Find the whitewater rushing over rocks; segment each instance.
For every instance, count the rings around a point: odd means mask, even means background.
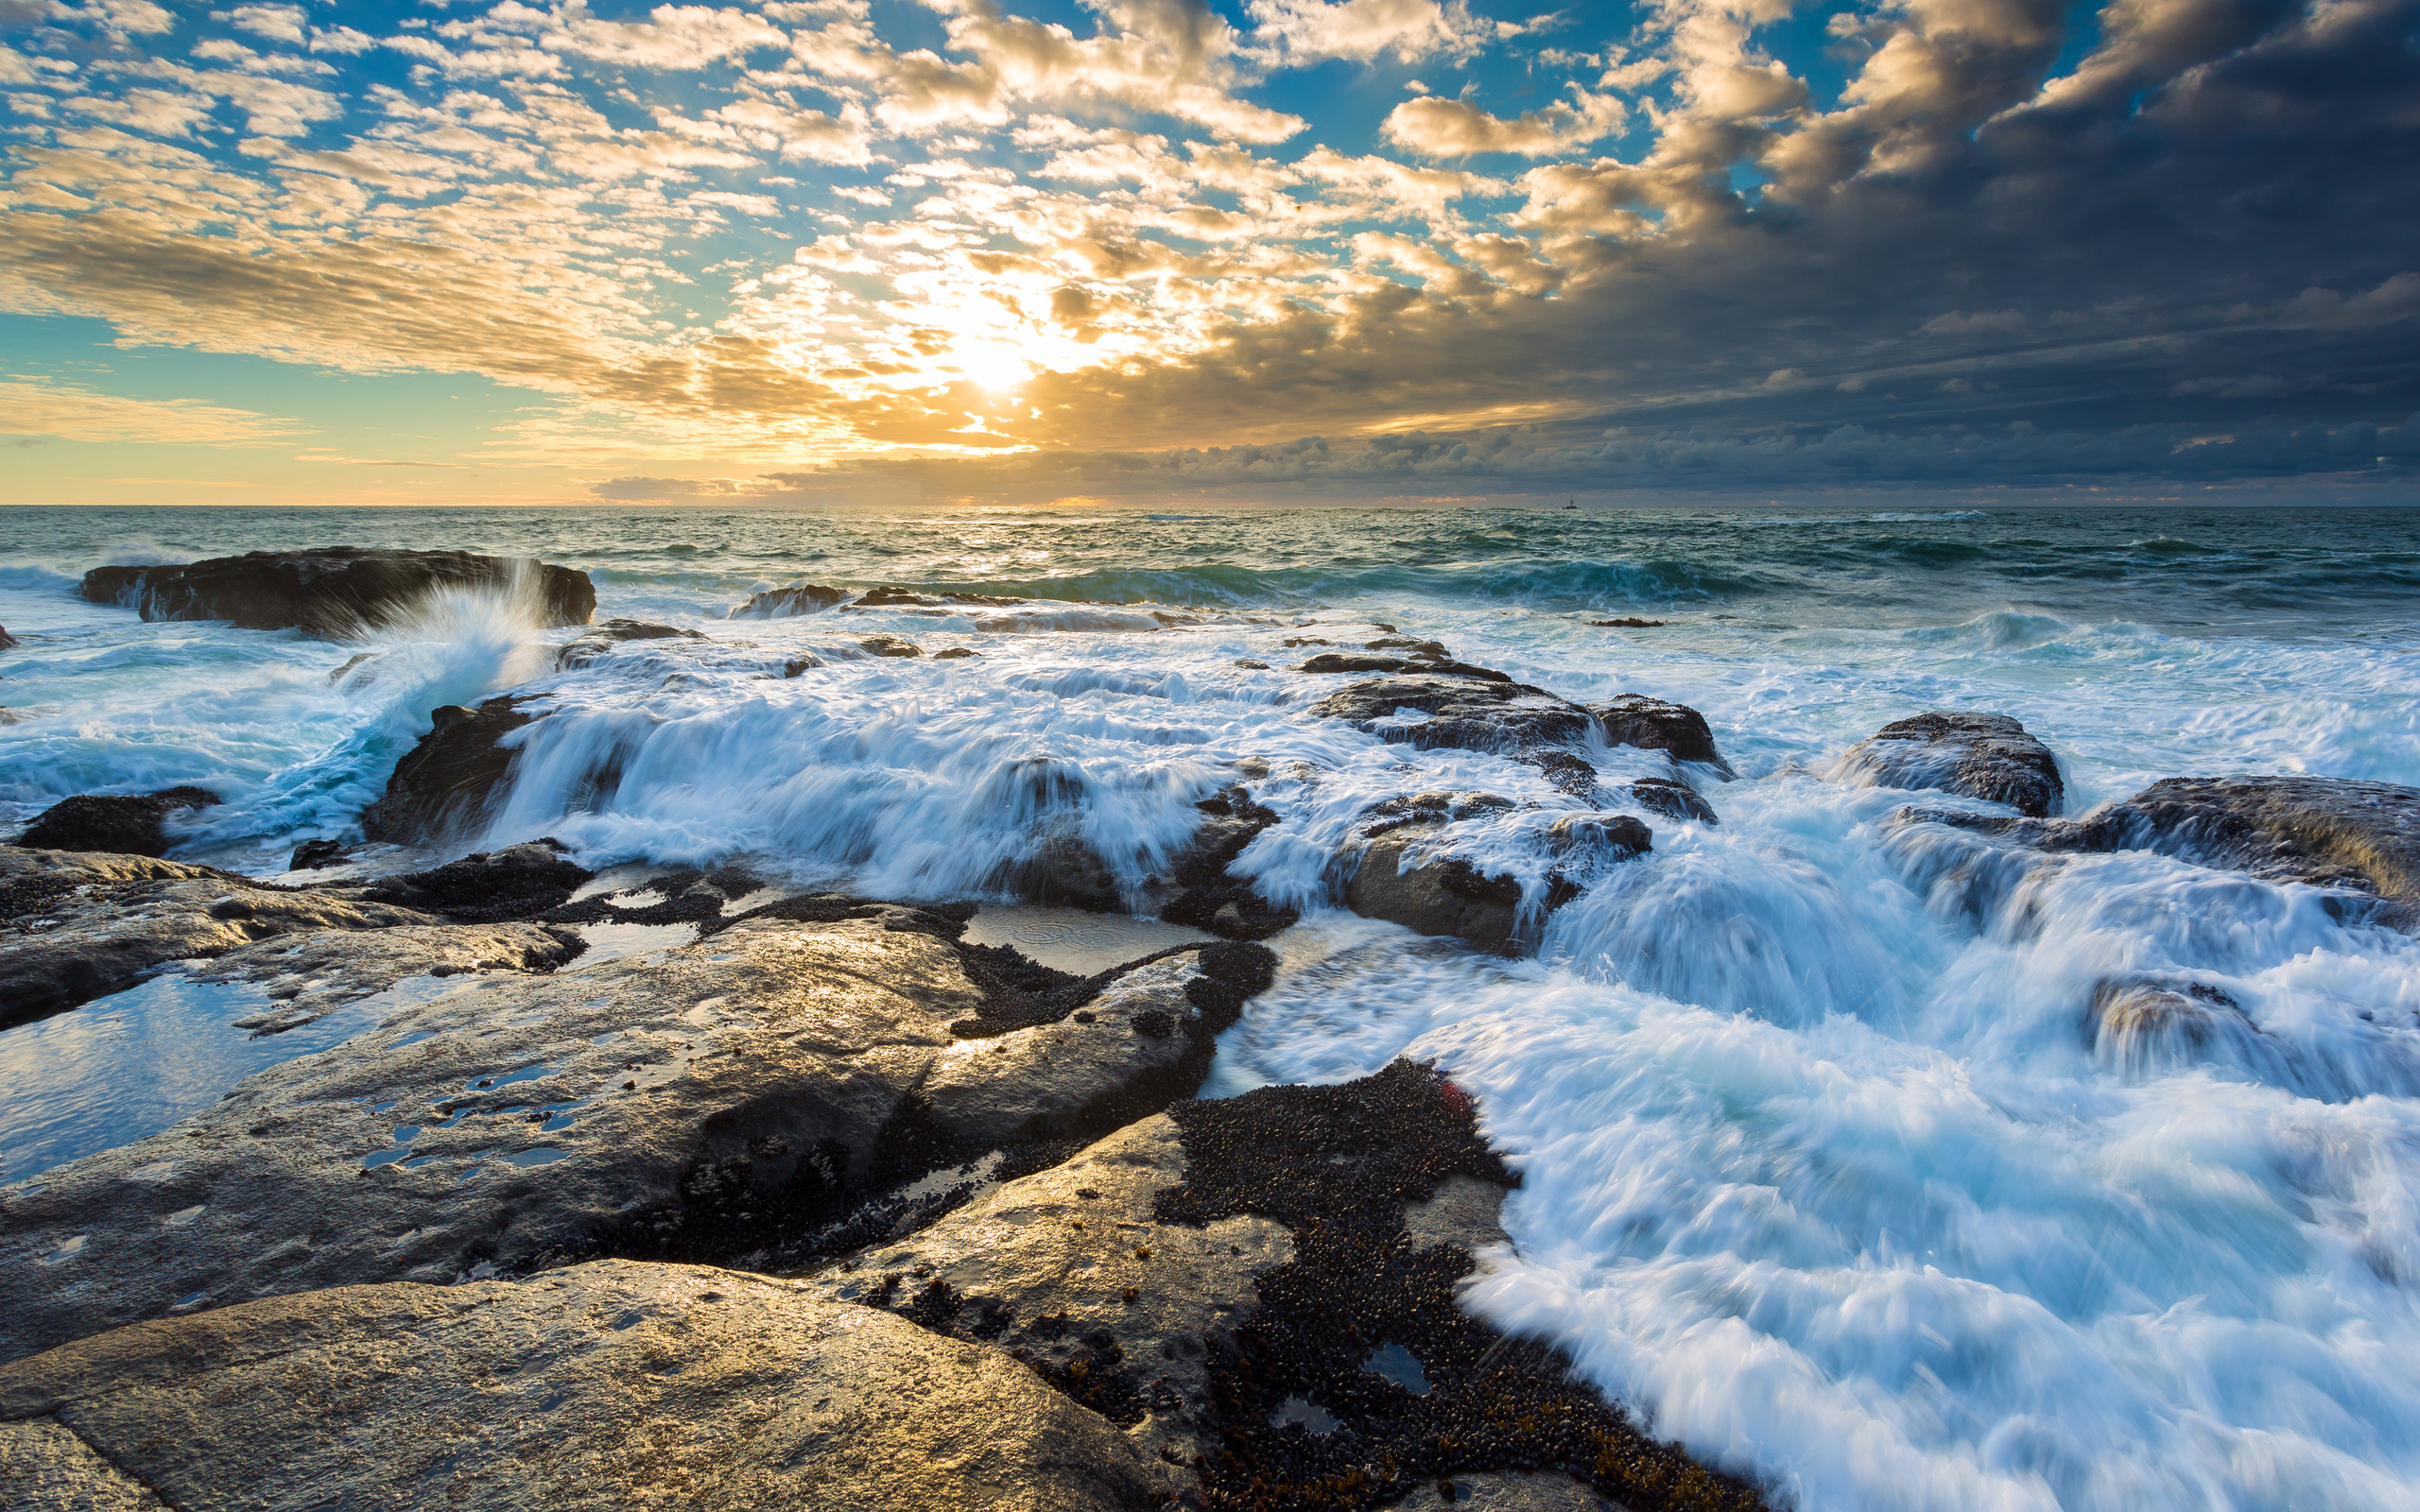
[[[487,1317],[683,1316],[705,1295],[809,1332],[871,1303],[909,1323],[828,1372],[1031,1367],[1002,1376],[997,1463],[1083,1464],[1033,1504],[1418,1505],[1442,1494],[1818,1509],[2386,1507],[2420,1490],[2420,524],[2403,512],[1233,510],[1183,514],[977,510],[894,515],[588,511],[312,516],[312,544],[410,549],[238,571],[220,559],[290,548],[294,520],[235,511],[15,511],[0,530],[0,821],[26,829],[0,876],[0,1297],[13,1297],[0,1420],[66,1424],[106,1460],[183,1409],[164,1400],[104,1418],[82,1350],[108,1328],[242,1377],[245,1330],[292,1328],[293,1296],[350,1297],[309,1345],[344,1358],[354,1319],[420,1316],[405,1282],[458,1281]],[[636,1345],[555,1322],[566,1373],[629,1382]],[[680,1410],[712,1423],[763,1385],[721,1355]],[[852,1473],[940,1506],[911,1444]],[[285,598],[241,621],[247,572]],[[804,1494],[768,1449],[759,1493]]]

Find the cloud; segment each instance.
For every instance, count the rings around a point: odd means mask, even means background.
[[[289,438],[303,429],[297,422],[190,400],[147,401],[111,394],[80,385],[45,378],[0,377],[0,434],[57,438],[73,441],[110,444],[147,443],[224,446],[258,445]]]
[[[1629,113],[1621,102],[1612,97],[1576,90],[1577,104],[1556,104],[1506,121],[1462,100],[1426,96],[1399,103],[1383,121],[1382,133],[1392,143],[1426,157],[1461,157],[1487,153],[1511,153],[1536,158],[1595,142],[1620,130]]]
[[[1517,35],[1523,27],[1476,19],[1460,0],[1442,5],[1436,0],[1250,0],[1247,9],[1253,22],[1254,54],[1275,66],[1306,67],[1330,59],[1368,63],[1384,55],[1409,64],[1428,60],[1461,60],[1474,57],[1499,36]]]

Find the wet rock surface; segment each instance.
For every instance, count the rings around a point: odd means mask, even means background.
[[[792,616],[830,609],[849,597],[847,590],[812,583],[799,583],[785,586],[754,594],[742,605],[729,611],[728,618],[756,617],[761,618]]]
[[[1842,757],[1837,771],[1845,779],[1882,786],[1936,790],[2013,805],[2022,814],[2036,818],[2057,816],[2064,803],[2064,785],[2051,751],[2013,718],[2002,714],[1933,712],[1885,725],[1875,736],[1851,747]]]
[[[146,621],[224,620],[248,629],[298,629],[314,636],[344,638],[389,618],[433,590],[466,587],[531,593],[544,625],[585,625],[595,610],[595,591],[586,574],[553,564],[462,552],[335,547],[285,552],[257,552],[181,565],[104,566],[86,573],[79,591],[87,600],[136,609]]]
[[[1503,672],[1438,657],[1401,658],[1383,655],[1330,652],[1316,655],[1300,663],[1295,670],[1307,674],[1369,673],[1400,674],[1473,679],[1480,680],[1510,683],[1513,679]]]
[[[1566,745],[1584,738],[1592,719],[1585,710],[1538,688],[1510,680],[1428,675],[1400,675],[1355,684],[1328,696],[1316,709],[1323,716],[1347,720],[1364,730],[1423,749],[1447,747],[1487,751],[1515,751],[1540,745]],[[1396,717],[1404,710],[1428,715],[1424,721],[1402,722]]]
[[[1407,867],[1415,850],[1443,833],[1443,826],[1415,821],[1390,828],[1371,839],[1343,886],[1343,902],[1357,915],[1395,922],[1424,935],[1458,936],[1481,949],[1502,952],[1517,950],[1534,930],[1525,930],[1521,911],[1524,888],[1513,876],[1485,874],[1465,858],[1448,855]],[[1571,894],[1548,899],[1548,909]]]
[[[1554,820],[1547,832],[1547,844],[1559,854],[1595,855],[1613,860],[1626,860],[1652,850],[1652,832],[1646,824],[1632,816],[1609,813],[1567,816]]]
[[[13,843],[25,848],[154,856],[163,856],[172,842],[164,826],[169,816],[217,805],[218,796],[199,787],[179,786],[146,795],[71,797],[42,812],[25,829]]]
[[[1159,908],[1162,919],[1236,940],[1263,940],[1297,922],[1296,910],[1269,903],[1249,880],[1233,876],[1230,866],[1259,833],[1280,821],[1275,811],[1254,801],[1243,787],[1235,785],[1196,803],[1205,817],[1186,850],[1170,867],[1167,881],[1177,891]]]
[[[899,637],[888,635],[876,635],[862,639],[856,644],[864,650],[874,657],[902,659],[921,657],[923,653],[919,645]]]
[[[276,1005],[269,1011],[233,1021],[233,1026],[262,1037],[303,1026],[346,1005],[416,976],[451,977],[487,971],[550,972],[577,959],[587,948],[579,935],[560,926],[506,923],[491,925],[398,925],[371,931],[320,932],[277,936],[236,948],[188,970],[195,981],[251,983],[262,988]]]
[[[262,1300],[126,1329],[0,1367],[0,1459],[11,1504],[54,1508],[262,1506],[624,1508],[640,1503],[747,1512],[776,1506],[875,1508],[887,1512],[1125,1512],[1150,1504],[1144,1459],[1123,1435],[999,1352],[954,1341],[871,1308],[823,1300],[805,1285],[701,1267],[599,1262],[547,1273],[522,1283],[362,1285]]]
[[[1712,767],[1728,779],[1736,774],[1728,762],[1720,755],[1707,723],[1700,713],[1685,706],[1639,695],[1625,695],[1586,706],[1608,744],[1666,751],[1673,761],[1695,763]]]
[[[1617,1407],[1573,1379],[1569,1358],[1541,1342],[1509,1338],[1461,1310],[1454,1297],[1512,1176],[1478,1134],[1471,1099],[1429,1069],[1400,1060],[1375,1075],[1336,1087],[1270,1087],[1233,1099],[1171,1108],[1187,1160],[1183,1182],[1159,1191],[1151,1212],[1160,1225],[1202,1228],[1247,1214],[1282,1224],[1292,1239],[1292,1257],[1254,1279],[1257,1307],[1233,1330],[1233,1347],[1206,1349],[1207,1399],[1197,1411],[1199,1503],[1212,1508],[1373,1507],[1397,1503],[1463,1474],[1553,1471],[1637,1509],[1761,1507],[1756,1492],[1638,1433]],[[1424,1391],[1374,1366],[1402,1366],[1391,1349],[1409,1357]],[[1310,1432],[1321,1415],[1335,1427]]]
[[[269,937],[319,931],[354,931],[443,923],[428,912],[322,891],[280,888],[213,868],[140,856],[0,848],[0,1027],[62,1010],[130,985],[150,970],[179,959],[216,957]]]
[[[2055,853],[2149,850],[2210,867],[2241,870],[2273,882],[2298,883],[2373,897],[2372,918],[2406,931],[2420,927],[2420,789],[2355,780],[2302,776],[2164,779],[2128,799],[2106,803],[2073,820],[2007,817],[1910,808],[1893,815],[1894,826],[1939,822],[2019,848]]]
[[[1644,778],[1628,784],[1627,791],[1632,800],[1651,813],[1677,820],[1719,824],[1719,816],[1709,801],[1695,789],[1683,782],[1660,778]]]
[[[1193,1091],[1215,1035],[1242,1005],[1237,979],[1266,987],[1266,960],[1243,959],[1106,982],[1098,1013],[1063,1001],[1063,1019],[968,1038],[960,1027],[996,1005],[949,919],[917,908],[803,898],[746,917],[695,944],[545,976],[489,972],[411,1006],[341,1046],[251,1075],[212,1108],[167,1132],[64,1165],[0,1194],[0,1281],[13,1300],[0,1323],[0,1359],[164,1313],[270,1294],[386,1279],[448,1282],[486,1266],[510,1270],[596,1253],[688,1260],[811,1253],[818,1235],[898,1184],[977,1153],[1095,1133]]]
[[[559,671],[586,666],[611,651],[616,645],[634,641],[679,639],[702,641],[708,639],[701,631],[615,617],[601,623],[558,649],[555,662]]]
[[[360,820],[365,836],[372,840],[410,842],[426,840],[475,826],[509,778],[517,751],[500,745],[503,738],[529,723],[535,715],[524,707],[529,699],[498,696],[473,707],[442,706],[431,711],[432,729],[398,763],[381,798],[364,810]]]

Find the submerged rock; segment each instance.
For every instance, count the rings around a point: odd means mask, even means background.
[[[846,590],[812,583],[797,583],[754,594],[744,604],[729,611],[726,618],[757,617],[786,617],[830,609],[849,597]]]
[[[1571,815],[1555,820],[1547,829],[1547,846],[1558,854],[1592,855],[1617,861],[1631,859],[1652,850],[1652,833],[1647,825],[1632,816],[1617,814]]]
[[[1633,800],[1650,812],[1673,819],[1717,825],[1720,821],[1715,810],[1705,798],[1686,783],[1661,778],[1642,778],[1628,784],[1627,790]]]
[[[445,705],[431,711],[432,729],[398,763],[381,798],[364,810],[360,821],[366,838],[383,841],[418,842],[475,829],[509,777],[518,752],[500,744],[503,738],[531,722],[534,716],[521,706],[529,700],[507,696],[486,699],[475,709]]]
[[[556,650],[556,665],[559,670],[579,668],[593,662],[625,642],[666,639],[707,640],[701,631],[614,617],[592,628]]]
[[[172,961],[220,956],[254,941],[312,931],[370,930],[445,922],[425,912],[315,890],[278,888],[214,868],[139,856],[0,848],[0,1027],[45,1016],[129,986],[147,971]]]
[[[433,590],[459,587],[528,592],[544,626],[585,625],[595,610],[595,590],[585,573],[552,564],[455,551],[337,547],[280,552],[264,551],[181,565],[105,566],[86,573],[79,591],[86,600],[136,609],[146,621],[222,620],[254,630],[295,628],[315,636],[346,637],[388,619]]]
[[[0,1455],[15,1506],[127,1508],[317,1505],[418,1508],[453,1504],[616,1512],[641,1502],[717,1512],[830,1505],[881,1512],[1128,1512],[1147,1505],[1151,1475],[1128,1439],[1000,1352],[951,1340],[873,1309],[824,1300],[804,1284],[701,1267],[604,1261],[560,1269],[520,1283],[488,1280],[443,1288],[391,1282],[272,1297],[116,1331],[0,1368]]]
[[[14,843],[25,848],[158,857],[164,855],[171,841],[164,827],[168,815],[216,805],[222,800],[200,787],[180,786],[146,795],[71,797],[48,808],[29,823]]]
[[[0,650],[15,648],[22,644],[19,638],[8,631],[5,626],[0,626]]]
[[[920,646],[902,638],[886,634],[867,637],[857,643],[860,647],[877,658],[914,658],[924,655]]]
[[[1667,752],[1673,761],[1696,763],[1711,766],[1727,778],[1737,775],[1728,762],[1720,755],[1705,719],[1698,711],[1679,704],[1637,695],[1625,695],[1587,706],[1608,743]]]
[[[417,976],[449,977],[493,971],[548,973],[574,960],[587,950],[585,941],[572,929],[512,921],[489,925],[392,925],[378,929],[286,934],[244,945],[188,968],[192,979],[206,982],[243,982],[260,986],[276,1006],[233,1022],[257,1037],[302,1027],[347,1005]]]
[[[2010,805],[2032,818],[2056,816],[2064,804],[2064,787],[2052,752],[2008,715],[1935,711],[1884,726],[1875,736],[1849,748],[1836,769],[1840,778],[1871,785],[1937,790]]]
[[[952,605],[996,608],[1010,606],[1022,602],[1018,599],[960,591],[926,593],[893,587],[877,587],[861,593],[849,607],[853,609],[869,609],[911,607],[931,608]]]
[[[996,995],[950,919],[920,910],[835,898],[777,903],[691,945],[549,976],[492,973],[406,1009],[341,1046],[251,1075],[214,1107],[166,1132],[60,1166],[2,1193],[0,1360],[179,1308],[379,1279],[447,1283],[488,1265],[512,1270],[592,1253],[700,1260],[811,1252],[815,1235],[898,1182],[1036,1138],[1089,1137],[1190,1091],[1208,1063],[1207,1041],[1241,1004],[1236,984],[1191,964],[1102,980],[1099,1010],[1061,1001],[1056,1021],[987,1014]],[[961,1022],[1008,1021],[970,1040]]]

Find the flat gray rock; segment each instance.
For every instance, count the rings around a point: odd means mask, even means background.
[[[1187,1045],[1189,959],[1114,986],[1091,1018],[961,1040],[951,1030],[985,1003],[950,943],[913,929],[914,910],[875,908],[826,924],[752,919],[697,944],[549,976],[490,974],[410,1008],[345,1044],[250,1076],[210,1110],[159,1135],[63,1165],[0,1193],[0,1361],[127,1323],[294,1291],[385,1280],[444,1282],[590,1250],[609,1235],[619,1252],[668,1253],[744,1245],[799,1215],[838,1217],[886,1183],[921,1175],[915,1134],[942,1135],[943,1152],[1008,1145],[1127,1091],[1164,1100],[1191,1092],[1207,1055],[1170,1076]],[[1154,1037],[1131,1021],[1154,1011],[1178,1032]]]
[[[1144,1460],[1126,1437],[1000,1353],[939,1336],[877,1310],[821,1299],[808,1286],[703,1267],[598,1261],[511,1283],[362,1285],[290,1296],[119,1330],[0,1368],[0,1501],[10,1508],[187,1509],[388,1508],[589,1509],[865,1508],[888,1512],[1109,1512],[1150,1505]]]
[[[265,938],[304,932],[372,930],[446,922],[420,910],[315,890],[283,890],[209,868],[133,855],[0,848],[0,1027],[55,1012],[130,985],[144,972],[170,961],[218,956]]]

